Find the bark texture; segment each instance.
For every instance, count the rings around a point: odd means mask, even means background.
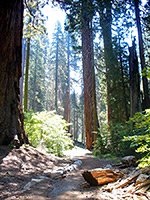
[[[82,7],[83,11],[83,16],[82,14],[83,19],[82,30],[82,51],[83,69],[83,73],[84,93],[84,103],[85,123],[86,143],[86,148],[88,149],[92,149],[94,141],[96,140],[96,136],[95,132],[97,132],[98,126],[97,114],[96,101],[95,82],[94,62],[93,42],[92,20],[91,12],[89,9],[90,5],[89,7],[90,2],[83,1]]]
[[[141,23],[140,16],[139,4],[139,0],[134,0],[135,11],[136,19],[138,33],[139,49],[140,58],[141,66],[141,67],[142,72],[145,68],[146,69],[145,59],[144,52],[143,42],[142,33]],[[150,108],[150,99],[149,95],[148,80],[146,76],[147,75],[143,75],[142,77],[143,87],[144,99],[143,106],[143,110],[148,109],[146,108]]]
[[[15,138],[17,137],[20,144],[28,143],[28,139],[25,133],[23,126],[23,115],[22,110],[20,104],[19,80],[22,74],[21,70],[22,44],[22,38],[23,16],[23,0],[6,0],[0,2],[0,48],[0,106],[0,144],[7,145]]]
[[[129,48],[129,54],[130,52],[129,59],[129,64],[130,80],[130,111],[131,109],[130,113],[130,117],[133,117],[135,113],[141,111],[140,100],[140,80],[138,64],[138,60],[136,52],[135,42],[133,42],[133,46]]]
[[[98,1],[100,18],[100,24],[102,28],[102,32],[104,43],[104,52],[106,67],[106,72],[107,90],[107,103],[108,121],[108,125],[111,120],[112,122],[112,108],[110,96],[111,92],[111,78],[113,77],[110,77],[112,69],[114,69],[114,58],[112,44],[112,35],[111,30],[112,20],[112,16],[111,12],[112,6],[110,0],[107,1],[103,3]],[[106,8],[106,13],[105,11]]]

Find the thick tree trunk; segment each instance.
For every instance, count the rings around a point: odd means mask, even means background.
[[[120,41],[119,42],[119,47],[120,45],[119,52],[120,65],[121,69],[121,76],[122,88],[123,102],[125,114],[125,119],[126,121],[129,120],[128,104],[128,102],[126,96],[126,90],[124,76],[123,63],[121,50]]]
[[[146,70],[145,60],[144,53],[143,42],[142,33],[141,24],[140,17],[139,4],[139,0],[134,0],[135,10],[136,20],[138,33],[139,49],[140,56],[141,68],[142,72],[145,68]],[[150,99],[149,95],[148,82],[146,75],[142,75],[143,89],[144,95],[143,110],[148,109],[146,108],[150,108]]]
[[[133,46],[129,48],[130,55],[129,56],[129,64],[130,80],[130,108],[131,112],[130,117],[133,117],[135,113],[141,111],[140,98],[140,80],[138,64],[138,60],[136,52],[135,42],[133,42]]]
[[[0,2],[0,144],[7,145],[15,138],[18,137],[20,144],[28,143],[28,139],[25,133],[23,126],[23,115],[22,110],[20,104],[20,99],[19,80],[22,74],[21,70],[22,44],[22,38],[23,16],[23,0],[6,0]]]
[[[111,84],[112,80],[111,73],[114,68],[114,58],[112,44],[112,38],[111,27],[112,21],[111,6],[112,8],[111,1],[109,0],[102,4],[101,6],[101,2],[98,2],[100,10],[100,24],[102,28],[102,32],[104,43],[104,52],[106,67],[106,72],[107,90],[107,109],[108,119],[108,123],[113,120],[113,115],[112,117],[113,109],[113,108],[111,104]],[[106,12],[105,10],[106,8]]]
[[[98,126],[96,102],[95,83],[94,61],[93,42],[92,22],[92,16],[89,16],[88,3],[91,3],[89,2],[83,1],[83,15],[82,15],[84,23],[82,25],[82,51],[83,69],[83,73],[84,93],[84,103],[85,123],[86,143],[86,147],[87,149],[91,149],[93,148],[93,144],[96,140],[96,136],[95,132],[99,131],[98,130]]]
[[[112,2],[108,1],[102,5],[99,2],[100,14],[100,24],[102,28],[102,32],[104,43],[104,52],[106,67],[106,72],[107,90],[107,103],[108,123],[108,125],[111,120],[112,122],[112,109],[110,97],[111,95],[111,90],[110,85],[111,79],[110,75],[111,71],[114,67],[114,59],[112,45],[112,41],[111,26],[112,22],[111,7],[111,3]],[[106,11],[104,14],[104,10],[106,9]]]

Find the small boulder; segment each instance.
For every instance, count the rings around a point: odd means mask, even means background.
[[[137,166],[137,165],[136,161],[137,163],[137,158],[134,156],[126,156],[122,158],[121,161],[122,163],[127,165],[130,166],[135,166],[133,167]]]

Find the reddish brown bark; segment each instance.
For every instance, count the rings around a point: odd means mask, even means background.
[[[91,150],[96,139],[96,135],[95,132],[97,132],[98,126],[97,113],[96,102],[95,83],[94,61],[93,42],[92,22],[92,16],[89,16],[88,9],[88,3],[91,3],[89,2],[83,1],[83,20],[84,22],[82,26],[82,52],[83,68],[83,72],[84,92],[84,103],[85,123],[86,143],[86,148]]]
[[[28,143],[27,135],[26,137],[23,126],[23,115],[22,110],[20,104],[19,80],[22,74],[21,71],[22,38],[23,16],[23,0],[6,0],[0,2],[0,60],[0,144],[9,144],[17,135],[19,140],[20,144],[23,144],[24,142]]]

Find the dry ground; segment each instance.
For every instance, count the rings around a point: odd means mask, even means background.
[[[90,187],[84,180],[81,173],[85,170],[96,168],[103,168],[109,164],[112,164],[112,161],[101,159],[95,158],[92,156],[90,151],[77,147],[72,150],[65,152],[65,156],[62,158],[58,158],[54,156],[49,154],[45,154],[37,150],[32,147],[22,147],[19,149],[9,149],[1,145],[0,150],[0,200],[7,200],[103,200],[101,187]],[[72,164],[74,158],[81,160],[83,162],[77,169],[67,173],[64,177],[56,179],[52,178],[48,176],[51,171],[61,167],[63,168],[67,166]],[[30,181],[32,180],[37,182]]]

